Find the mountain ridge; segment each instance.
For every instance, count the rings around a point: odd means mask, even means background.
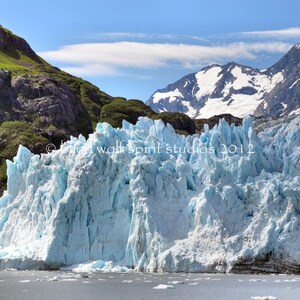
[[[6,52],[13,51],[20,51],[22,52],[29,57],[36,61],[41,63],[42,61],[39,56],[35,53],[25,39],[22,38],[14,34],[9,30],[0,25],[0,48],[1,50]]]
[[[159,90],[152,94],[147,103],[155,112],[168,111],[177,111],[185,113],[194,119],[203,118],[209,118],[214,115],[223,114],[230,114],[236,117],[243,117],[248,114],[256,116],[272,116],[287,115],[300,108],[300,101],[297,95],[300,91],[300,77],[299,73],[300,67],[300,47],[298,43],[276,63],[267,69],[261,70],[233,62],[228,63],[224,65],[214,64],[203,68],[198,72],[189,74]]]

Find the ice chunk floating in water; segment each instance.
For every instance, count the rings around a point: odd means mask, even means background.
[[[153,289],[174,289],[174,286],[172,285],[159,284],[158,286],[153,287]]]
[[[278,268],[295,272],[300,270],[300,118],[296,117],[291,122],[278,125],[262,132],[257,136],[253,130],[250,117],[245,119],[242,127],[229,126],[223,119],[216,127],[201,134],[187,137],[177,135],[171,126],[142,117],[135,126],[124,121],[122,129],[114,129],[108,124],[98,124],[95,133],[89,136],[88,140],[81,136],[64,143],[60,150],[38,156],[21,146],[13,162],[8,162],[8,189],[0,199],[0,267],[37,268],[46,264],[51,267],[76,264],[95,260],[110,261],[140,270],[157,271],[211,271],[224,272],[232,270],[246,271],[255,268],[272,272]]]

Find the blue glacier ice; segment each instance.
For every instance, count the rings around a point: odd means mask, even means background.
[[[278,266],[283,270],[299,270],[300,259],[300,117],[266,129],[257,135],[253,129],[251,118],[246,116],[241,127],[230,126],[223,119],[212,130],[206,126],[202,135],[186,136],[177,135],[169,124],[141,117],[135,126],[124,121],[121,129],[115,129],[106,123],[98,124],[95,131],[87,140],[82,136],[72,138],[62,145],[60,149],[48,154],[34,155],[21,145],[13,162],[8,161],[8,189],[0,199],[0,267],[34,268],[43,263],[50,267],[63,266],[98,260],[119,263],[137,270],[150,271],[226,272],[239,268],[259,268],[274,271]]]

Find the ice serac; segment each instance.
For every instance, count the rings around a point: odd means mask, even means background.
[[[8,162],[8,189],[0,200],[0,266],[24,268],[54,267],[96,260],[117,262],[137,270],[158,271],[224,272],[233,270],[300,271],[300,117],[265,130],[257,136],[252,128],[251,119],[246,117],[241,127],[230,126],[223,120],[210,131],[207,126],[204,134],[184,137],[176,134],[171,126],[159,120],[155,121],[141,117],[135,126],[124,121],[122,129],[114,129],[108,124],[98,124],[95,132],[87,140],[83,137],[73,138],[62,145],[61,149],[48,154],[34,155],[21,145],[13,162]]]

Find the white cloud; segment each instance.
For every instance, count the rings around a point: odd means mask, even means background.
[[[278,30],[258,31],[245,32],[239,33],[244,36],[259,37],[282,38],[280,39],[285,38],[287,39],[292,38],[299,38],[300,36],[300,27],[292,27],[294,28],[289,28]]]
[[[285,53],[291,46],[290,44],[277,42],[269,43],[234,43],[215,46],[207,46],[184,44],[152,43],[126,42],[113,42],[111,43],[91,43],[62,46],[59,50],[42,52],[38,54],[51,62],[58,62],[64,65],[63,69],[71,73],[81,76],[91,75],[92,76],[107,75],[116,76],[124,73],[124,69],[150,69],[157,68],[178,67],[195,70],[201,66],[213,63],[222,63],[234,60],[244,59],[255,60],[260,54],[271,53]]]
[[[77,66],[71,66],[63,67],[63,70],[71,74],[77,75],[80,76],[96,76],[100,75],[113,76],[118,76],[122,75],[121,72],[112,66],[110,66],[94,63],[96,64],[88,64],[84,65],[84,64]]]
[[[98,33],[87,36],[87,38],[97,40],[103,40],[122,41],[135,40],[133,41],[141,40],[145,40],[150,41],[148,40],[163,41],[169,41],[183,40],[183,39],[187,40],[191,40],[204,41],[202,42],[208,41],[207,39],[199,36],[190,35],[168,34],[145,33],[131,32],[106,32],[102,33]]]

